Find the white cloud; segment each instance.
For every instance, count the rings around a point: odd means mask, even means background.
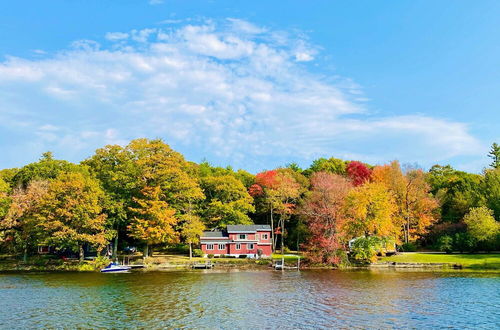
[[[156,5],[163,4],[164,2],[164,0],[149,0],[149,4],[152,5]]]
[[[106,32],[105,38],[111,41],[115,41],[127,39],[129,36],[129,34],[128,33],[116,32],[108,32],[107,34]]]
[[[377,162],[400,158],[421,162],[429,158],[432,162],[462,155],[477,154],[482,145],[469,133],[465,124],[423,115],[382,117],[373,118],[360,100],[364,97],[361,88],[348,79],[323,77],[308,73],[307,64],[297,63],[313,61],[318,51],[303,38],[261,28],[242,20],[230,19],[229,24],[209,22],[185,25],[177,28],[148,29],[109,33],[104,37],[112,43],[107,49],[94,41],[77,41],[68,49],[51,56],[32,60],[10,57],[0,63],[0,97],[0,109],[10,109],[5,113],[0,113],[0,126],[16,122],[22,117],[40,140],[32,150],[55,149],[81,158],[106,143],[126,143],[127,139],[145,136],[162,138],[182,150],[192,151],[199,159],[216,155],[219,160],[254,169],[273,166],[278,160],[289,158],[308,161],[317,156],[335,155],[347,158],[353,155],[362,159]]]

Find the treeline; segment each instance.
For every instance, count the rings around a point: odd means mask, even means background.
[[[415,249],[415,245],[460,251],[494,250],[499,248],[500,192],[500,148],[495,143],[490,154],[493,160],[492,166],[481,174],[472,174],[458,171],[449,166],[434,166],[427,173],[418,168],[402,168],[397,161],[382,166],[373,166],[356,161],[346,161],[334,158],[315,160],[310,167],[304,170],[294,164],[254,175],[245,171],[211,166],[208,162],[196,163],[186,161],[182,155],[160,140],[137,139],[124,146],[111,145],[97,150],[94,155],[78,164],[56,159],[48,151],[39,161],[17,169],[0,170],[0,252],[27,255],[34,253],[40,244],[78,252],[83,260],[85,246],[91,246],[100,252],[112,245],[115,256],[118,248],[130,245],[143,246],[146,257],[152,253],[152,248],[179,243],[196,244],[203,230],[221,228],[231,224],[270,224],[273,228],[273,247],[304,251],[313,263],[341,264],[345,259],[349,239],[361,237],[355,243],[353,256],[361,260],[371,259],[377,250],[377,244],[390,241],[407,250]]]

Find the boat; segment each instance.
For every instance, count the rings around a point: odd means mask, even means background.
[[[129,272],[131,268],[130,266],[121,265],[117,263],[111,262],[109,265],[104,268],[100,270],[100,272],[105,273],[114,273],[125,272]]]

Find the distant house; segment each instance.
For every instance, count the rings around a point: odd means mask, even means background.
[[[264,257],[268,257],[272,255],[271,229],[269,225],[228,225],[225,231],[210,231],[204,232],[200,238],[201,248],[206,257],[208,255],[220,256],[222,255],[235,257],[244,256],[249,258]]]

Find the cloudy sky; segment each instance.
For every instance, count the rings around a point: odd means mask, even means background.
[[[216,165],[229,165],[255,172],[294,162],[306,168],[314,158],[332,156],[378,164],[397,159],[404,163],[417,163],[426,169],[436,163],[451,164],[460,169],[479,172],[488,164],[487,152],[492,142],[500,142],[499,118],[500,60],[500,2],[437,1],[348,1],[236,1],[134,0],[106,1],[26,1],[2,1],[0,12],[0,168],[19,166],[37,160],[44,151],[51,150],[57,157],[77,162],[91,155],[96,148],[109,144],[123,144],[137,137],[160,138],[195,162],[205,159]]]

